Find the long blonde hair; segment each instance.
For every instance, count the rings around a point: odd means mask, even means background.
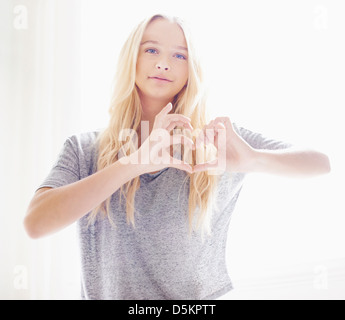
[[[130,128],[134,132],[138,131],[141,121],[141,103],[135,82],[136,76],[136,66],[139,48],[144,32],[149,23],[159,18],[167,19],[176,23],[180,26],[185,36],[189,53],[188,63],[189,75],[187,84],[175,97],[173,103],[173,112],[189,116],[193,127],[202,129],[207,122],[206,105],[206,99],[203,86],[203,76],[200,63],[195,54],[190,38],[190,34],[183,21],[163,15],[155,15],[140,23],[132,32],[121,50],[114,82],[113,93],[109,109],[110,117],[109,125],[99,136],[98,145],[99,149],[97,167],[98,171],[116,162],[119,158],[119,152],[128,141],[120,141],[120,131]],[[209,175],[206,171],[197,173],[188,174],[190,179],[188,218],[190,230],[201,227],[208,232],[210,231],[210,223],[213,199],[218,177],[214,175]],[[126,206],[127,222],[135,226],[135,209],[134,202],[135,194],[140,186],[140,177],[138,176],[122,186],[120,190],[120,201],[122,195],[126,200]],[[93,210],[90,216],[90,221],[94,221],[99,212],[103,212],[112,221],[109,213],[110,197]],[[195,164],[195,156],[192,163]]]

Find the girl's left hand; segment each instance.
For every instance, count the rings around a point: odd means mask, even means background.
[[[249,172],[253,170],[256,160],[256,151],[241,137],[236,133],[229,118],[227,117],[217,117],[204,127],[203,130],[196,139],[196,148],[200,147],[204,144],[213,143],[213,142],[218,151],[218,159],[208,162],[195,165],[192,172],[198,172],[202,171],[220,169],[219,166],[220,160],[225,160],[226,166],[225,170],[229,172]],[[225,159],[219,159],[219,155],[225,156]]]

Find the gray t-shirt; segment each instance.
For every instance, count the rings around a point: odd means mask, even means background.
[[[140,176],[140,186],[135,195],[135,228],[126,222],[126,205],[124,200],[119,201],[119,190],[113,194],[111,202],[111,217],[115,224],[115,229],[106,218],[98,217],[94,224],[88,225],[88,214],[78,221],[78,230],[80,242],[82,273],[82,299],[177,299],[215,299],[232,289],[232,284],[227,271],[226,260],[226,243],[230,219],[240,192],[245,174],[241,173],[225,173],[220,176],[216,195],[213,200],[217,207],[212,214],[211,228],[212,232],[211,236],[205,236],[203,242],[200,233],[195,232],[189,235],[187,218],[188,212],[189,178],[185,172],[174,168],[166,168],[154,174],[144,174]],[[54,188],[69,184],[89,176],[96,171],[97,156],[96,131],[68,137],[56,162],[48,176],[39,188],[46,187]],[[255,149],[275,149],[288,148],[289,144],[265,138],[260,134],[238,127],[234,124],[235,130]]]

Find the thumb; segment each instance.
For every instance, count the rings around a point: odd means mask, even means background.
[[[170,101],[160,112],[160,114],[165,115],[167,115],[172,109],[172,104]]]
[[[226,129],[226,126],[221,122],[220,122],[215,125],[215,129]]]
[[[221,130],[226,130],[226,126],[221,122],[220,122],[215,125],[215,129],[216,133],[214,143],[215,141],[215,145],[217,149],[220,147],[219,144],[219,136],[225,133],[224,132],[224,131],[222,132]],[[220,140],[222,140],[221,138]]]

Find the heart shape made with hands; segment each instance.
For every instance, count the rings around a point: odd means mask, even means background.
[[[149,129],[148,121],[142,121],[140,133],[132,131],[134,130],[125,130],[120,137],[120,141],[131,141],[125,143],[121,148],[119,152],[119,160],[124,163],[140,164],[149,164],[150,160],[153,164],[164,164],[169,165],[174,164],[178,165],[182,162],[189,165],[193,173],[201,171],[207,171],[212,175],[211,171],[218,172],[222,172],[226,170],[227,160],[227,139],[229,139],[228,129],[233,130],[231,123],[229,118],[217,118],[201,129],[193,129],[189,123],[189,128],[177,126],[171,129],[154,128],[150,134]],[[144,148],[142,152],[137,154],[139,138],[141,142],[140,149]],[[132,153],[131,157],[124,157]],[[171,152],[166,152],[168,147]],[[128,153],[129,149],[133,151]]]
[[[182,152],[177,153],[180,159],[177,160],[182,160],[192,166],[194,172],[207,171],[211,174],[218,174],[226,170],[226,129],[224,124],[220,122],[214,126],[211,126],[215,123],[211,123],[202,130],[198,129],[193,130],[193,132],[189,129],[182,129],[183,135],[193,140],[194,147],[192,148],[184,144],[184,151],[182,157]],[[180,134],[180,130],[176,132]],[[174,150],[174,156],[175,156],[176,152]],[[180,143],[179,147],[183,146]],[[176,149],[174,145],[174,149]]]
[[[217,117],[208,124],[204,126],[203,130],[194,130],[190,122],[190,119],[180,114],[169,114],[173,107],[171,101],[156,115],[153,130],[166,127],[166,131],[170,132],[173,129],[173,137],[172,144],[174,148],[176,144],[184,143],[184,151],[187,146],[187,152],[184,152],[182,161],[192,167],[193,172],[203,171],[211,169],[224,170],[226,169],[226,158],[227,154],[226,149],[227,145],[226,140],[229,132],[233,130],[231,122],[228,117]],[[207,148],[201,147],[213,142],[218,157],[210,157],[211,153]],[[179,137],[174,137],[176,130],[176,127],[180,126],[175,124],[181,121],[184,125],[183,134],[180,133]],[[163,139],[165,142],[170,141],[170,137],[166,139],[166,133],[163,128]],[[196,150],[195,161],[193,161],[193,150]],[[172,143],[168,143],[163,145],[168,147]],[[166,160],[170,159],[170,155],[165,159]],[[188,143],[190,147],[188,152]],[[194,141],[190,140],[194,137]]]

